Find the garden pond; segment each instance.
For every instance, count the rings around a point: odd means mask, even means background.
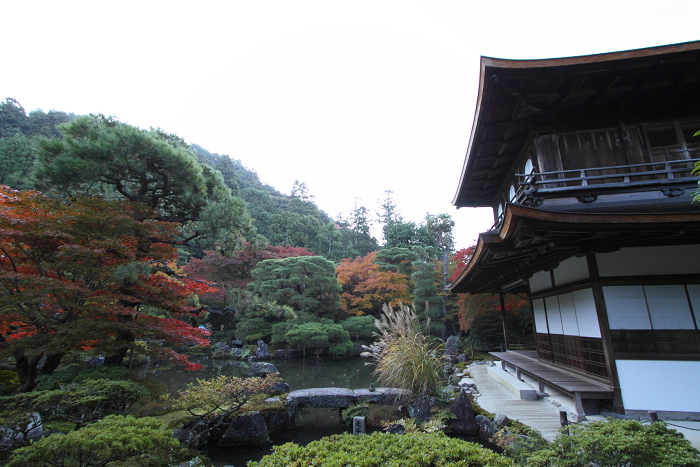
[[[283,381],[289,384],[291,391],[302,389],[330,387],[354,389],[368,388],[375,380],[372,366],[365,365],[366,359],[360,357],[341,360],[307,358],[292,360],[270,360],[280,372]],[[279,435],[271,437],[271,444],[264,446],[250,446],[228,447],[208,446],[204,448],[203,453],[208,456],[217,467],[226,465],[245,466],[247,462],[260,460],[263,456],[272,452],[273,446],[291,442],[303,445],[323,437],[351,431],[349,427],[294,427]],[[215,360],[205,356],[200,357],[192,356],[191,360],[205,366],[200,371],[187,371],[177,366],[164,367],[148,365],[141,371],[141,376],[152,378],[165,385],[169,394],[174,396],[197,379],[208,379],[222,374],[240,377],[245,377],[250,363],[238,360]],[[478,436],[460,438],[484,445]],[[375,430],[368,428],[368,432]]]
[[[365,365],[368,361],[359,357],[342,360],[305,358],[292,360],[282,360],[274,359],[269,361],[279,370],[282,380],[289,384],[291,391],[310,388],[332,387],[354,389],[368,388],[370,384],[375,382],[372,372],[374,367]],[[175,396],[189,384],[197,379],[208,379],[220,375],[245,377],[250,363],[237,360],[216,360],[206,357],[197,358],[192,356],[191,361],[204,365],[203,369],[196,371],[186,371],[178,366],[161,367],[148,364],[141,372],[139,376],[151,378],[166,386],[168,393]]]

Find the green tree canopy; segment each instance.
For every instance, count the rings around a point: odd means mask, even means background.
[[[23,134],[27,127],[27,118],[25,110],[15,99],[7,97],[4,102],[0,102],[0,137],[8,137],[18,133]]]
[[[315,348],[314,352],[318,355],[321,351],[326,351],[331,355],[335,357],[340,357],[351,355],[354,351],[354,346],[350,339],[350,335],[340,324],[336,324],[329,320],[325,319],[316,322],[308,322],[301,324],[292,324],[284,335],[284,341],[294,348],[302,350],[305,356],[306,348]]]
[[[381,270],[386,271],[392,271],[409,276],[415,271],[412,263],[419,258],[414,250],[404,247],[390,247],[388,248],[383,248],[376,253],[375,263],[379,265]]]
[[[279,304],[290,306],[296,310],[312,313],[319,317],[339,317],[342,313],[340,305],[340,294],[342,289],[336,278],[334,264],[325,258],[318,256],[304,256],[261,261],[252,272],[254,281],[247,286],[251,292],[258,295],[265,300],[275,301]]]
[[[438,288],[436,284],[440,284],[440,278],[435,260],[428,258],[423,260],[419,260],[413,263],[415,270],[412,276],[414,284],[414,305],[419,317],[423,320],[430,319],[430,329],[431,333],[440,333],[444,329],[443,318],[443,303],[442,299],[438,294]]]
[[[32,139],[26,137],[19,133],[13,135],[8,137],[0,138],[0,167],[2,167],[0,174],[0,184],[7,185],[17,189],[25,189],[30,188],[28,177],[34,165],[35,153],[36,149]]]
[[[14,451],[8,466],[17,467],[33,466],[40,467],[62,466],[67,467],[102,467],[106,465],[137,465],[147,467],[165,466],[180,463],[190,458],[186,449],[182,448],[176,439],[172,437],[172,431],[161,427],[161,421],[150,417],[139,418],[111,415],[83,429],[65,434],[54,434],[28,446]]]
[[[102,115],[90,115],[80,117],[59,127],[64,139],[41,139],[37,166],[34,176],[37,184],[40,188],[72,198],[80,194],[119,197],[144,204],[157,212],[159,219],[182,223],[205,220],[201,227],[189,233],[192,238],[202,233],[221,234],[222,228],[227,232],[248,233],[252,225],[243,202],[233,197],[220,172],[200,163],[182,139],[157,129],[143,130]]]

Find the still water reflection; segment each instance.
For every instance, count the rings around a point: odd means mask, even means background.
[[[366,388],[375,381],[372,375],[373,367],[365,366],[365,360],[359,357],[343,360],[330,360],[309,358],[294,360],[275,360],[271,361],[280,372],[283,381],[290,385],[290,390],[294,390],[317,387],[336,387],[354,389]],[[245,377],[250,363],[233,360],[212,360],[202,356],[202,360],[190,359],[206,366],[201,370],[193,372],[183,370],[177,367],[161,368],[152,366],[144,370],[145,376],[155,379],[166,386],[169,393],[174,396],[180,391],[186,388],[187,384],[198,379],[208,379],[221,374],[229,376]]]

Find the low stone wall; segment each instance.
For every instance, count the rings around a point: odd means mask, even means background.
[[[393,388],[378,388],[373,391],[366,389],[353,390],[342,388],[309,388],[290,392],[287,396],[286,406],[288,415],[294,426],[345,426],[341,416],[341,411],[351,405],[366,402],[372,403],[366,417],[368,426],[380,426],[380,422],[384,420],[395,420],[403,418],[395,403],[398,398],[406,393],[404,390]]]
[[[365,421],[367,427],[380,427],[382,422],[391,422],[407,417],[401,411],[397,402],[401,398],[408,395],[407,391],[394,388],[378,388],[373,391],[366,389],[352,390],[344,388],[312,388],[293,391],[287,394],[284,406],[267,413],[252,412],[239,416],[226,431],[207,441],[215,444],[231,446],[251,444],[265,444],[270,434],[278,433],[292,427],[332,427],[345,426],[341,413],[345,409],[353,405],[368,403]],[[456,417],[449,421],[449,428],[453,433],[462,435],[479,433],[480,429],[476,422],[466,390],[462,389],[457,397],[450,403],[448,408]],[[429,419],[437,398],[426,396],[414,400],[407,406],[408,416],[422,420]],[[285,398],[276,396],[267,400],[280,402]]]

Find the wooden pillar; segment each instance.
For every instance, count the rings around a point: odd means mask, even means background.
[[[585,411],[583,407],[582,399],[581,394],[580,392],[575,392],[574,395],[575,409],[578,417],[578,421],[581,421],[586,419],[585,415]]]
[[[505,350],[509,352],[509,346],[508,329],[506,319],[506,312],[504,298],[504,294],[501,290],[499,293],[501,309],[504,338]]]
[[[619,379],[617,372],[615,359],[611,335],[606,306],[602,289],[595,253],[587,253],[586,256],[597,315],[601,334],[603,348],[605,356],[606,364],[610,377],[610,381],[614,391],[613,406],[616,412],[624,413],[624,408],[621,393]]]
[[[569,423],[567,413],[566,411],[561,410],[559,411],[560,419],[560,426],[563,427],[567,426]]]

